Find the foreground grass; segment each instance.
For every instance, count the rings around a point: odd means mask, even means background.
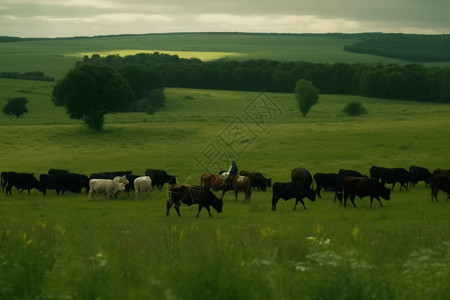
[[[180,218],[173,209],[169,217],[165,217],[167,190],[151,192],[150,199],[137,201],[122,194],[116,199],[108,200],[100,195],[90,203],[86,194],[69,194],[58,196],[52,191],[45,197],[34,189],[30,195],[13,190],[13,198],[0,193],[0,298],[11,299],[231,299],[280,299],[284,298],[339,299],[448,299],[450,274],[449,205],[442,193],[438,203],[430,201],[430,190],[421,183],[409,191],[393,191],[391,201],[383,201],[383,209],[376,203],[370,208],[368,199],[357,200],[358,208],[344,207],[332,201],[333,195],[327,192],[315,202],[306,202],[307,210],[293,211],[294,201],[280,201],[275,212],[270,211],[271,192],[254,192],[250,203],[235,202],[231,194],[225,194],[224,212],[209,218],[205,210],[195,219],[197,207],[182,207]],[[196,162],[211,141],[222,147],[225,153],[237,161],[241,170],[258,170],[275,181],[289,181],[291,168],[304,166],[312,172],[336,172],[341,168],[355,169],[367,174],[371,165],[408,168],[412,163],[429,168],[449,168],[448,149],[450,145],[449,106],[332,95],[321,95],[318,105],[313,108],[307,118],[300,117],[292,95],[266,94],[280,109],[273,117],[259,115],[265,123],[255,121],[255,114],[245,114],[246,108],[261,96],[256,93],[180,89],[166,89],[167,107],[151,117],[145,114],[118,114],[107,116],[104,133],[91,133],[81,122],[69,120],[63,109],[53,107],[50,101],[51,84],[0,80],[3,89],[0,104],[10,95],[28,94],[29,113],[20,118],[0,115],[1,171],[46,173],[49,168],[62,168],[87,175],[97,171],[130,170],[140,175],[148,168],[166,169],[170,174],[177,174],[179,183],[199,184],[199,177],[205,170]],[[223,143],[224,133],[236,116],[256,135],[255,139],[238,139],[242,144],[233,144],[236,154]],[[351,100],[361,101],[368,111],[367,115],[352,118],[343,116],[340,110]],[[217,173],[216,167],[227,168],[229,162],[219,162],[209,170]]]

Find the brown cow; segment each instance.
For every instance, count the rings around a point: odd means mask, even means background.
[[[175,205],[175,209],[180,217],[180,213],[179,209],[182,202],[183,203],[190,206],[194,204],[199,204],[199,209],[197,214],[197,218],[201,210],[204,206],[206,208],[211,218],[211,214],[209,206],[213,206],[213,207],[218,213],[222,213],[223,201],[217,198],[210,190],[204,187],[188,185],[175,184],[170,187],[169,197],[167,200],[167,207],[166,216],[169,216],[169,211],[172,206]]]
[[[431,188],[431,200],[432,202],[435,197],[437,202],[438,201],[437,196],[440,189],[448,194],[447,201],[450,197],[450,170],[446,170],[438,169],[439,170],[435,170],[431,176],[430,182]]]
[[[215,191],[222,191],[221,199],[223,199],[224,194],[226,191],[233,190],[235,195],[235,199],[237,202],[237,195],[239,190],[242,190],[244,192],[246,201],[250,201],[251,193],[251,179],[245,176],[237,175],[234,176],[232,182],[232,187],[223,185],[224,180],[222,176],[218,174],[208,173],[204,173],[201,177],[201,185],[207,188],[209,188]]]
[[[312,183],[312,177],[310,173],[307,169],[303,168],[296,168],[292,170],[291,175],[291,181],[299,181],[305,183],[306,186],[310,188]]]
[[[378,200],[381,206],[383,206],[379,198],[380,196],[386,200],[390,200],[390,190],[386,188],[383,184],[379,183],[377,179],[373,178],[363,177],[354,177],[348,176],[343,179],[344,202],[344,206],[346,206],[346,203],[349,196],[351,201],[355,208],[354,198],[357,196],[361,198],[365,196],[370,196],[370,208],[374,198]]]

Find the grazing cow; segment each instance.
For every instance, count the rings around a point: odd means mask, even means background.
[[[237,201],[237,195],[239,190],[242,190],[244,193],[246,201],[250,201],[251,195],[251,179],[248,177],[239,175],[235,175],[232,180],[231,185],[232,186],[224,185],[224,179],[221,175],[209,173],[204,173],[201,177],[201,185],[207,188],[210,188],[217,192],[217,191],[222,190],[222,195],[220,199],[223,199],[224,194],[226,191],[233,190],[235,195],[235,201]]]
[[[132,174],[132,171],[116,171],[114,172],[106,172],[94,173],[90,175],[90,179],[109,179],[113,180],[115,177],[120,176],[125,176],[129,174]]]
[[[161,170],[152,169],[148,169],[145,171],[145,175],[150,177],[152,180],[152,188],[156,185],[159,190],[162,190],[163,185],[166,183],[172,185],[177,183],[176,175],[170,175],[165,172],[167,171]]]
[[[93,200],[93,194],[96,193],[106,193],[107,197],[108,200],[112,194],[113,195],[114,195],[120,191],[122,191],[125,189],[125,185],[122,183],[116,182],[110,179],[91,179],[89,182],[90,189],[89,190],[89,200]]]
[[[312,181],[312,177],[310,173],[307,169],[303,168],[296,168],[292,170],[291,175],[291,180],[292,182],[297,181],[305,183],[305,184],[307,187],[311,187]]]
[[[252,187],[257,189],[261,191],[266,191],[266,189],[271,187],[272,185],[271,178],[265,178],[260,172],[256,172],[240,171],[239,175],[248,177],[250,178],[252,183]]]
[[[306,197],[312,201],[315,201],[316,192],[304,183],[305,182],[296,181],[285,183],[277,182],[273,184],[272,210],[276,211],[276,205],[280,197],[286,201],[295,197],[296,201],[293,210],[296,210],[296,205],[297,207],[298,202],[301,202],[305,210],[306,208],[302,198]]]
[[[381,206],[380,196],[386,200],[390,200],[390,190],[388,189],[375,178],[361,177],[354,177],[348,176],[343,179],[344,201],[344,206],[346,206],[347,200],[349,196],[352,203],[356,208],[356,206],[353,199],[357,196],[361,198],[365,196],[370,196],[370,208],[374,198],[378,200]]]
[[[11,191],[13,186],[17,188],[18,189],[24,190],[28,190],[28,194],[30,195],[30,190],[34,188],[39,189],[37,190],[41,191],[41,186],[39,181],[35,178],[33,173],[25,173],[7,172],[7,178],[6,195],[9,195],[8,194],[12,196],[12,192]]]
[[[69,173],[65,175],[62,175],[66,178],[66,182],[67,182],[69,186],[68,190],[73,193],[81,193],[82,188],[85,188],[86,192],[87,193],[88,193],[90,188],[89,185],[89,177],[85,175],[74,173]]]
[[[68,174],[69,172],[70,171],[59,169],[49,169],[48,172],[49,175],[59,175]]]
[[[62,174],[55,173],[55,175],[45,174],[40,174],[39,179],[41,186],[41,187],[44,197],[46,194],[47,189],[55,189],[58,196],[61,191],[63,195],[66,190],[70,190],[70,184],[68,180],[67,174]]]
[[[336,202],[336,197],[341,203],[342,201],[343,192],[342,187],[342,178],[343,177],[338,174],[334,173],[316,173],[313,178],[316,184],[316,193],[320,199],[321,198],[322,198],[320,194],[321,189],[323,188],[326,190],[330,190],[335,192],[334,202],[335,200]]]
[[[141,176],[136,178],[135,177],[134,184],[135,196],[135,200],[137,200],[140,198],[141,194],[145,193],[147,199],[149,196],[149,192],[151,187],[152,181],[150,177],[148,176]]]
[[[431,186],[431,200],[432,202],[434,197],[435,198],[437,202],[438,200],[437,196],[440,189],[448,194],[447,201],[450,197],[450,170],[446,170],[438,169],[439,170],[435,170],[431,176],[430,184]]]
[[[411,166],[409,169],[410,178],[411,180],[411,184],[414,185],[418,183],[420,181],[424,181],[427,187],[430,183],[431,173],[428,169],[422,167],[416,166]]]
[[[370,178],[374,178],[380,181],[382,177],[382,173],[386,170],[387,170],[387,168],[375,166],[372,166],[370,169]],[[360,176],[352,176],[355,177],[362,177]]]
[[[339,175],[343,178],[348,176],[357,177],[364,177],[366,176],[357,171],[353,170],[344,169],[340,169],[338,172]]]
[[[7,174],[10,172],[1,172],[1,175],[0,184],[2,188],[2,191],[6,190],[5,189],[6,183],[7,185]]]
[[[386,168],[380,172],[381,178],[381,182],[383,185],[387,183],[392,185],[391,191],[392,190],[393,190],[396,183],[398,182],[400,185],[400,192],[403,186],[407,190],[408,190],[407,186],[411,180],[409,172],[406,169],[402,168]]]
[[[127,174],[126,176],[125,174],[126,179],[130,182],[129,183],[125,185],[125,190],[127,193],[127,197],[129,197],[130,190],[134,190],[134,180],[139,177],[143,176],[144,175],[139,175]]]
[[[217,198],[211,191],[209,188],[199,186],[185,185],[175,184],[170,187],[169,196],[167,203],[167,207],[166,216],[169,216],[169,212],[170,208],[174,205],[179,217],[180,213],[179,209],[182,202],[183,203],[189,206],[195,204],[199,204],[199,209],[197,215],[199,218],[199,214],[204,206],[207,210],[211,218],[211,214],[209,206],[212,206],[218,213],[222,213],[223,201]]]

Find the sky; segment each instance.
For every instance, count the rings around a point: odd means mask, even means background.
[[[251,1],[239,0],[99,0],[0,0],[0,36],[35,37],[61,37],[121,34],[165,33],[170,32],[253,32],[276,33],[320,33],[339,32],[348,33],[371,32],[386,32],[432,34],[450,34],[450,0],[269,0]]]

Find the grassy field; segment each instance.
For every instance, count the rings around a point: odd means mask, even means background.
[[[223,214],[204,212],[195,218],[197,207],[183,207],[179,218],[173,209],[169,217],[165,216],[166,189],[151,192],[150,199],[137,201],[122,194],[111,201],[100,195],[90,203],[86,194],[57,195],[51,190],[45,197],[35,189],[28,195],[14,189],[12,198],[0,193],[0,299],[298,299],[448,299],[450,274],[450,204],[441,193],[439,202],[430,202],[430,191],[422,182],[408,191],[394,190],[390,201],[383,201],[383,209],[376,203],[370,208],[368,199],[356,200],[357,208],[345,207],[333,202],[333,194],[326,192],[315,202],[306,201],[307,210],[292,210],[295,201],[279,201],[276,212],[270,211],[272,192],[253,192],[250,203],[245,203],[241,193],[236,203],[230,193],[225,194]],[[19,118],[0,114],[1,171],[45,173],[50,168],[62,168],[87,175],[99,171],[130,170],[140,175],[148,168],[158,168],[177,175],[179,183],[198,184],[205,165],[213,172],[227,168],[229,161],[208,159],[212,145],[224,155],[237,161],[240,170],[260,171],[275,182],[289,181],[292,168],[302,166],[312,172],[337,172],[340,168],[355,169],[367,174],[371,165],[406,168],[414,164],[432,169],[450,167],[448,152],[450,145],[450,106],[445,105],[373,99],[351,96],[322,95],[307,117],[303,118],[296,107],[293,95],[166,88],[167,106],[152,116],[144,114],[116,114],[107,116],[104,133],[92,133],[80,122],[69,119],[62,108],[53,107],[50,100],[52,84],[0,79],[0,107],[11,97],[24,96],[29,100],[29,113]],[[351,100],[361,101],[369,113],[360,117],[345,117],[340,110]]]
[[[316,63],[333,63],[337,62],[354,63],[388,63],[406,64],[401,60],[385,58],[377,56],[344,52],[344,46],[355,42],[358,40],[333,38],[325,36],[242,35],[230,34],[181,33],[179,34],[163,34],[128,36],[102,37],[83,39],[57,39],[7,43],[0,43],[0,71],[15,71],[19,72],[40,71],[51,77],[60,78],[79,60],[78,53],[125,53],[122,51],[139,51],[146,52],[155,49],[173,54],[177,53],[181,57],[189,53],[205,60],[211,59],[211,54],[215,58],[246,60],[251,59],[269,59],[287,61],[306,61]]]

